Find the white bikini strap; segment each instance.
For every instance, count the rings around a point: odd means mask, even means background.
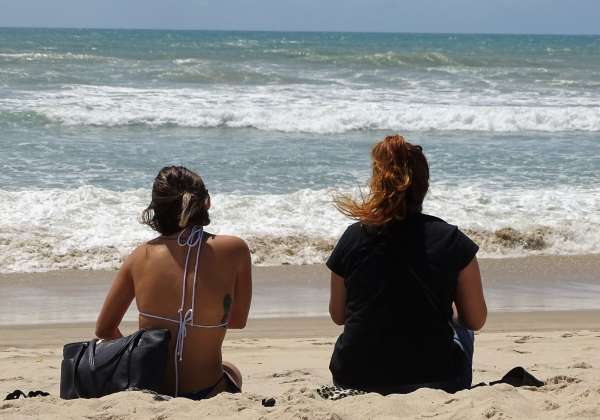
[[[178,310],[178,320],[146,313],[140,311],[139,313],[144,316],[161,320],[172,322],[178,324],[178,330],[175,347],[174,361],[175,367],[175,396],[178,397],[179,385],[179,362],[183,361],[183,353],[184,343],[187,333],[187,326],[203,328],[219,328],[228,326],[228,319],[217,325],[202,325],[194,323],[195,297],[197,282],[200,255],[203,237],[203,228],[194,226],[191,229],[187,238],[182,238],[187,229],[185,229],[178,235],[177,240],[178,245],[183,247],[188,246],[185,262],[182,285],[182,293],[180,306]],[[187,278],[189,262],[192,250],[197,244],[198,246],[195,261],[191,308],[184,312],[187,286]]]
[[[178,333],[175,348],[174,360],[175,366],[175,397],[178,397],[179,383],[179,364],[183,359],[183,353],[184,343],[187,333],[186,325],[193,325],[195,301],[195,292],[197,280],[198,265],[202,242],[203,234],[203,228],[195,226],[191,229],[187,238],[182,241],[182,237],[186,230],[185,229],[178,235],[177,242],[179,246],[188,246],[185,262],[182,285],[182,294],[180,307],[178,311],[179,321]],[[185,300],[187,285],[187,277],[189,260],[192,250],[197,244],[198,246],[195,263],[191,308],[184,313],[185,305]]]

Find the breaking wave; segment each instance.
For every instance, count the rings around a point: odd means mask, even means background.
[[[137,190],[119,192],[88,186],[75,189],[56,189],[17,191],[0,191],[0,266],[0,272],[23,272],[65,269],[114,269],[135,246],[153,237],[153,232],[138,223],[139,214],[149,199],[149,191]],[[522,256],[540,254],[587,254],[600,252],[600,202],[594,198],[600,191],[570,189],[558,190],[521,190],[488,192],[471,187],[437,187],[427,199],[425,210],[459,226],[481,246],[481,257]],[[337,212],[331,202],[334,190],[303,190],[288,194],[243,195],[235,194],[216,194],[213,199],[211,232],[235,234],[247,240],[252,252],[254,264],[267,265],[323,263],[349,222]],[[460,203],[456,196],[464,197]]]
[[[575,131],[600,132],[600,108],[592,98],[563,98],[545,97],[542,103],[537,97],[530,100],[518,99],[507,96],[497,98],[456,93],[448,96],[428,97],[418,90],[404,92],[373,89],[351,89],[295,85],[297,86],[227,87],[215,87],[208,89],[143,89],[82,86],[53,92],[25,93],[18,98],[0,99],[0,121],[15,115],[26,117],[32,113],[42,119],[69,126],[155,126],[251,128],[267,131],[321,133],[340,133],[358,130],[417,130],[507,132],[540,131],[545,132]]]

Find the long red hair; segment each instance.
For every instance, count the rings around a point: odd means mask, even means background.
[[[383,225],[393,220],[401,220],[412,214],[422,212],[422,204],[429,187],[429,166],[420,146],[409,144],[401,135],[392,135],[375,144],[372,149],[372,176],[369,182],[369,193],[358,201],[348,196],[340,196],[335,199],[335,205],[343,214],[364,224],[378,226]]]

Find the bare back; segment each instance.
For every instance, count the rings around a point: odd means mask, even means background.
[[[192,307],[192,296],[196,296],[192,323],[207,326],[216,326],[226,323],[227,327],[200,328],[188,325],[182,351],[182,360],[179,364],[179,393],[192,392],[215,385],[223,375],[221,347],[227,328],[243,328],[246,322],[251,298],[251,268],[249,250],[242,240],[235,237],[204,234],[198,257],[198,266],[195,294],[193,288],[196,257],[198,246],[192,247],[188,264],[184,311]],[[135,299],[140,312],[174,320],[178,319],[184,283],[183,279],[188,246],[181,246],[174,237],[160,237],[137,248],[126,262],[122,270],[128,271]],[[139,328],[151,329],[158,328],[171,330],[171,351],[167,364],[167,377],[164,391],[173,395],[175,388],[175,373],[174,354],[179,324],[139,314]],[[101,324],[102,312],[97,323]],[[105,307],[109,304],[110,292]]]

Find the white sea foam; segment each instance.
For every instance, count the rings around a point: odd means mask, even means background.
[[[498,132],[547,131],[575,131],[600,132],[600,109],[597,97],[545,95],[542,101],[539,96],[522,93],[500,94],[483,93],[479,95],[454,89],[444,93],[427,91],[418,85],[405,91],[395,90],[295,85],[245,87],[221,86],[189,89],[141,89],[98,86],[81,86],[50,92],[24,92],[11,98],[0,99],[0,111],[36,112],[52,121],[66,125],[114,126],[140,125],[158,126],[254,128],[269,131],[323,133],[338,133],[356,130],[460,130]]]
[[[24,61],[44,61],[49,60],[53,61],[66,60],[106,60],[107,58],[99,56],[87,54],[79,54],[67,52],[68,53],[55,53],[27,52],[22,53],[0,53],[0,59]]]
[[[207,63],[207,61],[193,58],[187,58],[183,59],[174,59],[173,62],[174,64],[179,65],[198,64],[203,64]]]
[[[141,190],[119,192],[87,186],[69,190],[57,189],[0,192],[0,272],[24,272],[74,268],[83,269],[105,269],[118,267],[123,257],[135,246],[153,236],[151,231],[137,222],[139,215],[149,199],[149,191]],[[496,257],[541,254],[583,254],[600,252],[600,190],[566,188],[539,190],[506,190],[490,191],[473,186],[455,188],[434,186],[426,202],[425,210],[461,227],[481,245],[481,256]],[[299,264],[323,262],[339,236],[350,222],[339,214],[332,205],[333,190],[304,190],[289,194],[241,195],[237,194],[216,194],[213,199],[211,232],[240,235],[247,240],[253,253],[253,261],[258,264]]]

